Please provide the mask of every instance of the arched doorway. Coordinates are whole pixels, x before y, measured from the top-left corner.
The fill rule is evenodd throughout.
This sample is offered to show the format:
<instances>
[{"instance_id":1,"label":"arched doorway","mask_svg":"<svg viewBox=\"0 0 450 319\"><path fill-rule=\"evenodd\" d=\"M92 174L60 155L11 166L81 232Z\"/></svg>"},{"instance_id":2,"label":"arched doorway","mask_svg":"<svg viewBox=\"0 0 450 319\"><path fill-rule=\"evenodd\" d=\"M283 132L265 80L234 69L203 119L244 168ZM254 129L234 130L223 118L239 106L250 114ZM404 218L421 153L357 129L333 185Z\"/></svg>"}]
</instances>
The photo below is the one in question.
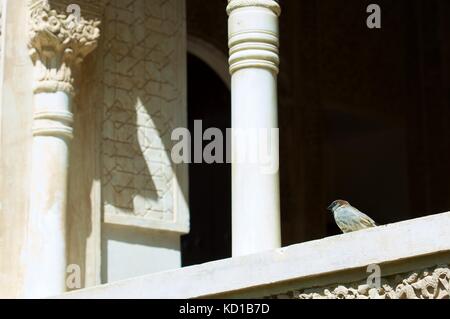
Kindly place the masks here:
<instances>
[{"instance_id":1,"label":"arched doorway","mask_svg":"<svg viewBox=\"0 0 450 319\"><path fill-rule=\"evenodd\" d=\"M189 183L190 221L191 229L190 233L182 238L182 266L188 266L231 257L231 164L196 164L192 163L189 168ZM222 79L204 62L192 54L188 54L188 126L194 142L194 120L202 120L203 131L209 128L218 128L226 137L225 130L231 126L231 101L230 92ZM209 142L204 142L203 147Z\"/></svg>"}]
</instances>

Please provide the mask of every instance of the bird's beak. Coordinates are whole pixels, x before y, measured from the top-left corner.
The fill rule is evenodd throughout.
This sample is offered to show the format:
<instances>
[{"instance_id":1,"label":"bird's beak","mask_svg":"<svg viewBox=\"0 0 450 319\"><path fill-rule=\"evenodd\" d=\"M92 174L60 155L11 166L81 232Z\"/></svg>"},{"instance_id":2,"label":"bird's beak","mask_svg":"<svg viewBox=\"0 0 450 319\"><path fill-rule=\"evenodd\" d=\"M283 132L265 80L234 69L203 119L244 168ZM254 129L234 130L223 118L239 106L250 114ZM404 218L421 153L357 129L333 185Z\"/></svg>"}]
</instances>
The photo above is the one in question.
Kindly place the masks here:
<instances>
[{"instance_id":1,"label":"bird's beak","mask_svg":"<svg viewBox=\"0 0 450 319\"><path fill-rule=\"evenodd\" d=\"M327 210L331 211L333 208L333 204L330 204L327 208Z\"/></svg>"}]
</instances>

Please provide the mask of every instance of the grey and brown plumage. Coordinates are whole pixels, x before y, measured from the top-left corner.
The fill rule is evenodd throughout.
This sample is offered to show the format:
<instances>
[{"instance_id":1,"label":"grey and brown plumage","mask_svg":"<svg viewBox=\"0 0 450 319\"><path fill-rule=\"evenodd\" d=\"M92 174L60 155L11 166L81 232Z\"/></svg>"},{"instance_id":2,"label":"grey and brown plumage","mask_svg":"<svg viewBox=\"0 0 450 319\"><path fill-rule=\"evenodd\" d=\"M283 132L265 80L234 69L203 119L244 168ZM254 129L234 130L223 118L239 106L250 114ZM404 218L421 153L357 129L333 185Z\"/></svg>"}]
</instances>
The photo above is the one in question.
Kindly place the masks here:
<instances>
[{"instance_id":1,"label":"grey and brown plumage","mask_svg":"<svg viewBox=\"0 0 450 319\"><path fill-rule=\"evenodd\" d=\"M368 216L349 204L349 202L342 200L336 200L327 208L333 213L334 217L336 223L343 233L346 233L373 227L378 226L373 219Z\"/></svg>"}]
</instances>

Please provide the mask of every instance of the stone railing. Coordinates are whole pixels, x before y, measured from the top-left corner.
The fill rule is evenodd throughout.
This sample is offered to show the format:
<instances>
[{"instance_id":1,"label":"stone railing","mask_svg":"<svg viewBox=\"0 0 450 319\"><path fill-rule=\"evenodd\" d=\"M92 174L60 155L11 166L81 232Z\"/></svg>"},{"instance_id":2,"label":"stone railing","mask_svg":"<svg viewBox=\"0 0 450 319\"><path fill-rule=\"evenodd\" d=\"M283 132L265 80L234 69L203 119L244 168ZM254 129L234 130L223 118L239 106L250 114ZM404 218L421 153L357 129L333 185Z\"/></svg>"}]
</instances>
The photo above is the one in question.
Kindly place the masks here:
<instances>
[{"instance_id":1,"label":"stone railing","mask_svg":"<svg viewBox=\"0 0 450 319\"><path fill-rule=\"evenodd\" d=\"M325 298L449 298L450 264L450 213L444 213L361 231L336 236L257 254L239 257L136 278L66 294L58 298L230 298L293 298L300 299ZM368 266L377 266L380 271L379 285L375 288L368 284Z\"/></svg>"}]
</instances>

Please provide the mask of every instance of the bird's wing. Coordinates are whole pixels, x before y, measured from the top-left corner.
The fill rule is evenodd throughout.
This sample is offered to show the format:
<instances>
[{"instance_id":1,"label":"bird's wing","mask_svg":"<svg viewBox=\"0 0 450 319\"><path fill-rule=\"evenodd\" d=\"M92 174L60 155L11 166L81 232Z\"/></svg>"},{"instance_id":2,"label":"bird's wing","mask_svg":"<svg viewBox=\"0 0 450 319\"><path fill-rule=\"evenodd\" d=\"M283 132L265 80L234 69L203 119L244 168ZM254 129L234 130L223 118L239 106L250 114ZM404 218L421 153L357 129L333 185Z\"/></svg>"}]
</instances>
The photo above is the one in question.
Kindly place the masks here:
<instances>
[{"instance_id":1,"label":"bird's wing","mask_svg":"<svg viewBox=\"0 0 450 319\"><path fill-rule=\"evenodd\" d=\"M377 226L377 225L374 220L370 218L370 217L358 210L359 209L354 208L352 211L354 214L358 216L362 224L367 227L373 227Z\"/></svg>"}]
</instances>

